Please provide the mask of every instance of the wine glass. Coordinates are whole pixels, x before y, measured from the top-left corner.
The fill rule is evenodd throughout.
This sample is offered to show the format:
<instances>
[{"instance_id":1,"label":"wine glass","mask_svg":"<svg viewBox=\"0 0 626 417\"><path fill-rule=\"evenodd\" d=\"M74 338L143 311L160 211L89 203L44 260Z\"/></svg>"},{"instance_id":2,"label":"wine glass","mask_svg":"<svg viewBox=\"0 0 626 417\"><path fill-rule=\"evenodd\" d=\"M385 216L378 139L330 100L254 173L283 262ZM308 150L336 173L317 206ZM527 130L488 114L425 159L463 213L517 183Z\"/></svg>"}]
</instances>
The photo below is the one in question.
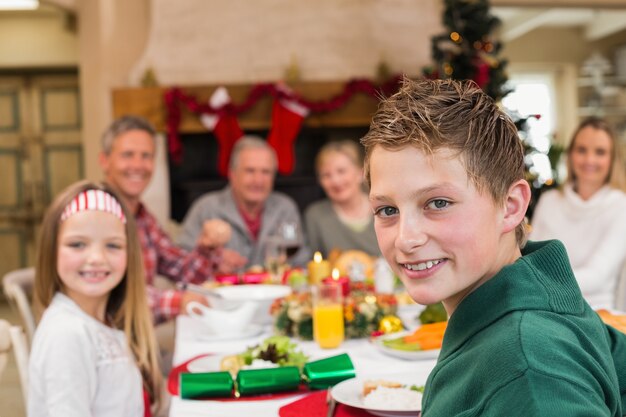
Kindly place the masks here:
<instances>
[{"instance_id":1,"label":"wine glass","mask_svg":"<svg viewBox=\"0 0 626 417\"><path fill-rule=\"evenodd\" d=\"M284 246L280 238L273 236L268 239L265 250L265 266L271 278L272 283L281 283L283 275L287 266L287 254Z\"/></svg>"},{"instance_id":2,"label":"wine glass","mask_svg":"<svg viewBox=\"0 0 626 417\"><path fill-rule=\"evenodd\" d=\"M265 251L265 265L272 278L273 282L278 283L282 281L283 274L288 267L288 259L292 256L299 250L301 243L301 237L299 227L296 222L288 221L282 221L273 234L268 238Z\"/></svg>"},{"instance_id":3,"label":"wine glass","mask_svg":"<svg viewBox=\"0 0 626 417\"><path fill-rule=\"evenodd\" d=\"M283 221L279 226L277 232L278 239L282 242L287 258L289 258L296 254L300 248L301 243L302 239L301 238L300 229L298 223L294 221Z\"/></svg>"}]
</instances>

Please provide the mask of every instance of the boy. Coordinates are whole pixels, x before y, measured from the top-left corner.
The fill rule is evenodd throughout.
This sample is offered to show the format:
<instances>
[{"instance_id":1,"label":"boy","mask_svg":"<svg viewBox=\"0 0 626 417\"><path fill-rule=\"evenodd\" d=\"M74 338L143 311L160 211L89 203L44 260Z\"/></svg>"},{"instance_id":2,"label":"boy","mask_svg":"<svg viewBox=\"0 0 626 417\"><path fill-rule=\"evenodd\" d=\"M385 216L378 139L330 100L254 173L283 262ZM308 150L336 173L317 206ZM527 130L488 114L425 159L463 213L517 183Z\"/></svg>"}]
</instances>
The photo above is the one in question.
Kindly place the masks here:
<instances>
[{"instance_id":1,"label":"boy","mask_svg":"<svg viewBox=\"0 0 626 417\"><path fill-rule=\"evenodd\" d=\"M428 379L423 400L423 417L482 416L622 416L622 398L626 399L626 336L605 325L583 299L572 272L564 247L559 241L530 242L525 246L524 217L530 198L530 189L524 178L523 149L513 123L474 83L445 80L415 82L405 79L402 90L383 102L374 117L368 134L362 139L366 152L366 174L371 187L370 199L375 215L375 228L381 251L414 300L423 305L442 301L450 318L438 362Z\"/></svg>"}]
</instances>

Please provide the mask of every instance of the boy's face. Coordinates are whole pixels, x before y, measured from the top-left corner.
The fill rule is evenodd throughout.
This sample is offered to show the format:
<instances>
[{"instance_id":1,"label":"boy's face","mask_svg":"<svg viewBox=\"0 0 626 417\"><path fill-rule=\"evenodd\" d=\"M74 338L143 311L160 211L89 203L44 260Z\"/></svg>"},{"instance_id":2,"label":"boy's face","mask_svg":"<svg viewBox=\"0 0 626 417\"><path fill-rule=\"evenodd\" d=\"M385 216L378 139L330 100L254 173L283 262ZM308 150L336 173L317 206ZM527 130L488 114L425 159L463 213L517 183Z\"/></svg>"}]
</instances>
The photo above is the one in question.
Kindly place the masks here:
<instances>
[{"instance_id":1,"label":"boy's face","mask_svg":"<svg viewBox=\"0 0 626 417\"><path fill-rule=\"evenodd\" d=\"M442 301L450 315L464 297L494 275L505 265L514 261L516 245L511 245L511 239L503 240L503 233L511 230L510 221L505 221L506 207L498 207L487 193L480 194L468 177L462 163L447 149L438 150L430 157L414 147L406 147L397 151L390 151L377 146L370 157L371 205L375 213L375 229L382 254L402 281L411 297L420 304L430 304Z\"/></svg>"}]
</instances>

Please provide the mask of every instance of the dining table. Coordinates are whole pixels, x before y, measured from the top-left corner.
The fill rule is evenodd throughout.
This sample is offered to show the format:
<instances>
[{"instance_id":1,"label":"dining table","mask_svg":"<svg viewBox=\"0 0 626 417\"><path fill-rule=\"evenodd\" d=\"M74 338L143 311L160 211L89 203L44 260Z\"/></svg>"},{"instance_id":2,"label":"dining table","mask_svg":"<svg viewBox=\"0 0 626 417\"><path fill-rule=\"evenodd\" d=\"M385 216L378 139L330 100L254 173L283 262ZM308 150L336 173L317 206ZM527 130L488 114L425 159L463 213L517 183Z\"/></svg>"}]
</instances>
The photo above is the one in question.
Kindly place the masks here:
<instances>
[{"instance_id":1,"label":"dining table","mask_svg":"<svg viewBox=\"0 0 626 417\"><path fill-rule=\"evenodd\" d=\"M301 350L309 356L309 361L321 359L347 353L352 361L356 376L360 378L385 379L393 380L394 375L410 376L417 384L423 385L436 363L436 358L409 360L389 355L380 349L367 338L345 340L337 349L322 349L313 341L304 341L293 339ZM256 345L275 333L272 325L265 325L260 333L253 336L244 334L240 337L227 338L213 337L203 322L190 316L182 315L176 319L175 351L173 357L173 370L194 359L207 355L215 355L219 357L241 353L248 347ZM171 395L169 417L227 417L238 416L275 417L280 416L280 408L310 394L299 391L290 394L261 399L248 399L244 397L227 400L183 399L178 395Z\"/></svg>"}]
</instances>

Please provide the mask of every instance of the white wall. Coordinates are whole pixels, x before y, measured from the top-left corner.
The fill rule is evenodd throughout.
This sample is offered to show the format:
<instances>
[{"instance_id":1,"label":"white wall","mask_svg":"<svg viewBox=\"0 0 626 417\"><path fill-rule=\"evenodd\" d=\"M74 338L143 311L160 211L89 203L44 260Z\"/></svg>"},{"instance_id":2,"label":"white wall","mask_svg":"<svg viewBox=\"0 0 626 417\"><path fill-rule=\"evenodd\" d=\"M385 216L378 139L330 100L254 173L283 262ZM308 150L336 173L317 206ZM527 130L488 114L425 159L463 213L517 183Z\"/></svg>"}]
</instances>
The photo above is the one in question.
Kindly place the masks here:
<instances>
[{"instance_id":1,"label":"white wall","mask_svg":"<svg viewBox=\"0 0 626 417\"><path fill-rule=\"evenodd\" d=\"M430 36L441 31L441 1L437 0L259 0L188 0L175 2L168 0L152 0L151 30L146 52L131 74L131 83L136 85L146 68L152 67L162 85L274 81L284 78L285 70L295 58L304 80L340 80L360 76L373 77L381 60L385 60L393 71L415 75L420 73L421 67L430 61Z\"/></svg>"},{"instance_id":2,"label":"white wall","mask_svg":"<svg viewBox=\"0 0 626 417\"><path fill-rule=\"evenodd\" d=\"M78 40L76 32L67 28L64 15L59 12L50 11L36 14L15 12L11 13L0 13L0 64L0 68L23 67L41 67L78 66Z\"/></svg>"},{"instance_id":3,"label":"white wall","mask_svg":"<svg viewBox=\"0 0 626 417\"><path fill-rule=\"evenodd\" d=\"M554 28L538 29L505 44L502 55L510 61L509 72L541 72L553 75L556 82L555 86L558 92L556 99L558 123L556 127L556 141L563 145L567 146L576 127L580 121L578 114L579 100L579 90L577 86L577 80L580 75L580 68L583 62L595 52L599 52L613 63L616 48L626 43L626 31L622 31L593 42L586 41L582 29L578 28ZM607 119L611 122L624 121L623 116L618 120Z\"/></svg>"}]
</instances>

